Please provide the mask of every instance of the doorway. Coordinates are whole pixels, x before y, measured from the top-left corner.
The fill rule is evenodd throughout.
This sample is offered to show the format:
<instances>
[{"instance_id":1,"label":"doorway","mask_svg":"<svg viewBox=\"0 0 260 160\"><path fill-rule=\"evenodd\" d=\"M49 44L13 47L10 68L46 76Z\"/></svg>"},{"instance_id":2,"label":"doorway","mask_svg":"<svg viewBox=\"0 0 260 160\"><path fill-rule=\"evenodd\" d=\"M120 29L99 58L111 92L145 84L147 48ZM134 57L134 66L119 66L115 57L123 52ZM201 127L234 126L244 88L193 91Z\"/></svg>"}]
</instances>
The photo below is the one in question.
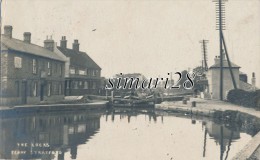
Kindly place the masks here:
<instances>
[{"instance_id":1,"label":"doorway","mask_svg":"<svg viewBox=\"0 0 260 160\"><path fill-rule=\"evenodd\" d=\"M43 101L44 99L44 84L41 84L40 87L40 101Z\"/></svg>"},{"instance_id":2,"label":"doorway","mask_svg":"<svg viewBox=\"0 0 260 160\"><path fill-rule=\"evenodd\" d=\"M21 90L22 88L21 94L22 92L21 96L22 100L22 104L26 104L27 102L27 81L22 81L22 85Z\"/></svg>"}]
</instances>

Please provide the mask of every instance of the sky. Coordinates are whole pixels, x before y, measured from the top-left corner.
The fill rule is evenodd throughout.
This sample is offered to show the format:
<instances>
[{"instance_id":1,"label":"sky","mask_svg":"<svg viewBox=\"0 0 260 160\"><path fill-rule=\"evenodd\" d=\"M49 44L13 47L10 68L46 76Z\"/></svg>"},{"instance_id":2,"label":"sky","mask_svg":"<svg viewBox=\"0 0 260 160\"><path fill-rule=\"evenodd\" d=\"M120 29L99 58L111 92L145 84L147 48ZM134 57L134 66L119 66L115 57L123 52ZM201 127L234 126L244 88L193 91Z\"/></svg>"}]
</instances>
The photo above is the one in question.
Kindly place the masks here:
<instances>
[{"instance_id":1,"label":"sky","mask_svg":"<svg viewBox=\"0 0 260 160\"><path fill-rule=\"evenodd\" d=\"M219 54L219 34L216 28L216 21L215 4L210 0L103 0L3 0L2 5L2 26L7 25L13 25L13 37L19 39L23 39L23 32L32 32L32 43L43 46L43 42L47 35L52 37L59 46L61 36L66 36L68 42L67 46L71 48L74 39L78 39L80 44L80 50L88 53L92 58L102 69L102 76L110 77L117 73L142 73L146 76L157 78L158 77L168 77L167 73L172 72L181 71L189 68L193 68L201 64L202 54L200 41L203 39L209 40L208 47L208 66L213 65L214 57ZM256 76L257 86L260 86L260 0L230 0L226 2L226 28L224 34L230 58L232 62L240 66L240 71L248 74L249 82L251 82L251 78L252 72L256 72Z\"/></svg>"}]
</instances>

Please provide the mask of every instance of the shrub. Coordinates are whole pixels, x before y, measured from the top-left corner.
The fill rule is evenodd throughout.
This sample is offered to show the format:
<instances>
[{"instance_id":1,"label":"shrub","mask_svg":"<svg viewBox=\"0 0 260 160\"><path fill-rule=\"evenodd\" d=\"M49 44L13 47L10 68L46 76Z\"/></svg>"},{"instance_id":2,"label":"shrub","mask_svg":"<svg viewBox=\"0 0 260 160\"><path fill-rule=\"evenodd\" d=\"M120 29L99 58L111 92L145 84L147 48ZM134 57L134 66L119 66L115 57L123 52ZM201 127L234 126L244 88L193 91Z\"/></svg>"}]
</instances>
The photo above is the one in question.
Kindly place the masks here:
<instances>
[{"instance_id":1,"label":"shrub","mask_svg":"<svg viewBox=\"0 0 260 160\"><path fill-rule=\"evenodd\" d=\"M240 89L233 89L235 90L230 90L227 96L227 100L232 103L239 105L241 105L247 107L252 107L256 108L257 106L259 107L258 105L260 97L260 90L252 92L245 91Z\"/></svg>"}]
</instances>

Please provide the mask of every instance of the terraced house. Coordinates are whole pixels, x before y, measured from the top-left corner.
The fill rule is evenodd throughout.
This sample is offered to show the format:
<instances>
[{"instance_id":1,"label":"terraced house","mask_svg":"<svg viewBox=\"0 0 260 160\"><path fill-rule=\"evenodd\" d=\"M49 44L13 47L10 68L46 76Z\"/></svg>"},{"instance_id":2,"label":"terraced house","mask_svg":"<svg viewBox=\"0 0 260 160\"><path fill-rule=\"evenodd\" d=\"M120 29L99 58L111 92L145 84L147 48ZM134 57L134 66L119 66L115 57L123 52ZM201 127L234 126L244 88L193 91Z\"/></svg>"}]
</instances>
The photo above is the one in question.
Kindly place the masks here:
<instances>
[{"instance_id":1,"label":"terraced house","mask_svg":"<svg viewBox=\"0 0 260 160\"><path fill-rule=\"evenodd\" d=\"M42 101L58 101L64 99L64 83L65 61L53 51L54 49L54 42L51 38L44 41L44 47L39 46L31 43L31 33L27 32L24 33L24 40L19 40L12 37L12 26L4 26L4 33L1 39L1 70L0 74L1 80L1 89L0 102L2 105L27 104L33 104L38 103Z\"/></svg>"},{"instance_id":2,"label":"terraced house","mask_svg":"<svg viewBox=\"0 0 260 160\"><path fill-rule=\"evenodd\" d=\"M78 40L74 40L73 44L72 45L72 49L67 48L67 41L65 36L62 36L62 38L60 41L60 45L55 52L58 53L59 51L64 55L66 60L65 69L65 95L70 96L82 95L89 94L100 94L101 88L101 69L99 65L85 52L80 51L79 48L79 44Z\"/></svg>"}]
</instances>

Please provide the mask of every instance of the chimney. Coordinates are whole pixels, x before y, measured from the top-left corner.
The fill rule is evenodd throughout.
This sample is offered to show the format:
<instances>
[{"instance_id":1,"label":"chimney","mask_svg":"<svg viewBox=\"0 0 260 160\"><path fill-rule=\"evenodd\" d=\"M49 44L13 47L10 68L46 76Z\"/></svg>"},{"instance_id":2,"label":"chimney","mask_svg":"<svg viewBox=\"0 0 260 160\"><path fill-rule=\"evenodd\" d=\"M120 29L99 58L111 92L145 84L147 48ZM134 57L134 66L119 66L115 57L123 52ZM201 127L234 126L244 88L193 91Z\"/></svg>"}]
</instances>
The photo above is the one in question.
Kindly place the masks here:
<instances>
[{"instance_id":1,"label":"chimney","mask_svg":"<svg viewBox=\"0 0 260 160\"><path fill-rule=\"evenodd\" d=\"M220 56L215 56L215 60L214 58L215 64L219 64L220 62ZM222 53L223 62L226 61L226 57L224 49L223 48Z\"/></svg>"},{"instance_id":2,"label":"chimney","mask_svg":"<svg viewBox=\"0 0 260 160\"><path fill-rule=\"evenodd\" d=\"M79 52L79 44L77 39L75 39L72 47L73 47L73 50Z\"/></svg>"},{"instance_id":3,"label":"chimney","mask_svg":"<svg viewBox=\"0 0 260 160\"><path fill-rule=\"evenodd\" d=\"M66 36L62 36L62 39L60 41L60 47L63 48L67 48L67 43Z\"/></svg>"},{"instance_id":4,"label":"chimney","mask_svg":"<svg viewBox=\"0 0 260 160\"><path fill-rule=\"evenodd\" d=\"M220 62L220 56L215 56L215 60L214 58L215 64L221 63Z\"/></svg>"},{"instance_id":5,"label":"chimney","mask_svg":"<svg viewBox=\"0 0 260 160\"><path fill-rule=\"evenodd\" d=\"M254 92L256 88L255 84L256 86L256 82L255 73L253 71L252 76L252 81L251 79L252 83L251 81L253 88Z\"/></svg>"},{"instance_id":6,"label":"chimney","mask_svg":"<svg viewBox=\"0 0 260 160\"><path fill-rule=\"evenodd\" d=\"M50 39L48 39L48 35L45 41L44 39L44 48L45 48L51 51L54 51L54 40L53 40L51 35Z\"/></svg>"},{"instance_id":7,"label":"chimney","mask_svg":"<svg viewBox=\"0 0 260 160\"><path fill-rule=\"evenodd\" d=\"M24 42L29 43L31 43L31 33L29 32L24 32L23 36L24 34Z\"/></svg>"},{"instance_id":8,"label":"chimney","mask_svg":"<svg viewBox=\"0 0 260 160\"><path fill-rule=\"evenodd\" d=\"M4 28L4 36L5 34L8 38L12 38L12 31L13 27L10 25L5 25Z\"/></svg>"}]
</instances>

